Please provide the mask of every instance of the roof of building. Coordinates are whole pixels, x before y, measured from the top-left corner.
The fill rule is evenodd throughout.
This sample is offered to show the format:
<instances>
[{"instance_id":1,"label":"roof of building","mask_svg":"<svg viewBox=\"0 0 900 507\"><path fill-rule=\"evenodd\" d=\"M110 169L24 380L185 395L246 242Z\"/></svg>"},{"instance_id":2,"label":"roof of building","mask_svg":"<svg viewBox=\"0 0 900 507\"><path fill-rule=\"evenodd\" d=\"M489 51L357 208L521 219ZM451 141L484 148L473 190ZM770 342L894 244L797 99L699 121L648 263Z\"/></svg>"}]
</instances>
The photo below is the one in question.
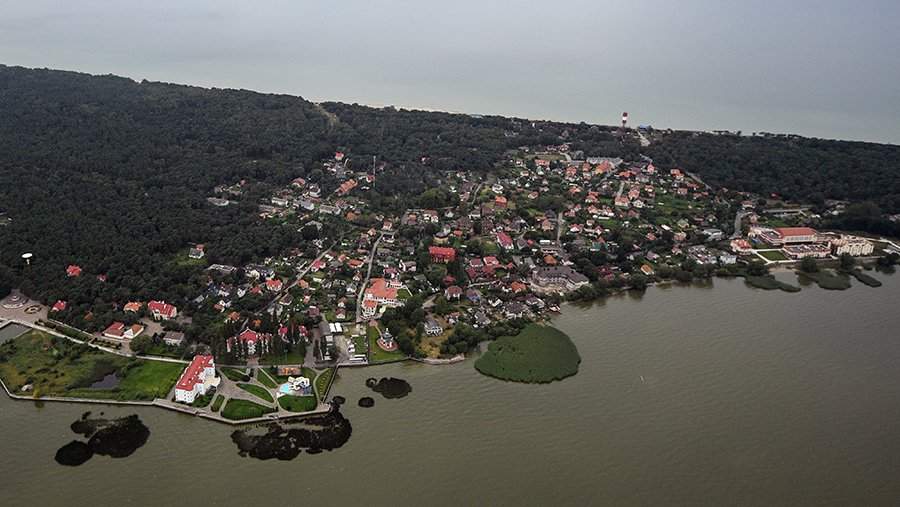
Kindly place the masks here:
<instances>
[{"instance_id":1,"label":"roof of building","mask_svg":"<svg viewBox=\"0 0 900 507\"><path fill-rule=\"evenodd\" d=\"M159 313L163 315L172 315L176 312L176 308L174 306L163 301L150 301L147 306L150 311Z\"/></svg>"},{"instance_id":2,"label":"roof of building","mask_svg":"<svg viewBox=\"0 0 900 507\"><path fill-rule=\"evenodd\" d=\"M807 227L782 227L774 229L783 237L794 236L811 236L817 234L817 230Z\"/></svg>"},{"instance_id":3,"label":"roof of building","mask_svg":"<svg viewBox=\"0 0 900 507\"><path fill-rule=\"evenodd\" d=\"M176 385L176 389L183 390L193 390L195 385L203 381L200 377L205 368L214 366L213 355L196 355L180 377Z\"/></svg>"},{"instance_id":4,"label":"roof of building","mask_svg":"<svg viewBox=\"0 0 900 507\"><path fill-rule=\"evenodd\" d=\"M429 249L429 254L435 256L445 256L449 257L451 256L455 256L455 249L450 247L430 246Z\"/></svg>"}]
</instances>

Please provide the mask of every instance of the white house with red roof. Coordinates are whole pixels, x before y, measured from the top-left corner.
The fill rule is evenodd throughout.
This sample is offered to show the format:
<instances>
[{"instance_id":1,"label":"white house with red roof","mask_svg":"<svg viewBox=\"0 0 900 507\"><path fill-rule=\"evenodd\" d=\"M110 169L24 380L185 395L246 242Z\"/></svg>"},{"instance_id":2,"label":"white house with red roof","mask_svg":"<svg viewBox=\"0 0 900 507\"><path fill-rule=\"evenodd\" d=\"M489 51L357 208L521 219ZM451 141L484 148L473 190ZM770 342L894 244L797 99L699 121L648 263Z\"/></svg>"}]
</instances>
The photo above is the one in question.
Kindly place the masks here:
<instances>
[{"instance_id":1,"label":"white house with red roof","mask_svg":"<svg viewBox=\"0 0 900 507\"><path fill-rule=\"evenodd\" d=\"M384 278L372 278L370 285L365 291L362 303L361 314L364 318L368 318L373 317L376 313L379 305L394 307L402 306L402 302L399 298L398 293L400 289L404 287L401 281L395 280L388 280Z\"/></svg>"},{"instance_id":2,"label":"white house with red roof","mask_svg":"<svg viewBox=\"0 0 900 507\"><path fill-rule=\"evenodd\" d=\"M456 257L456 252L454 248L447 247L431 246L429 248L429 252L432 262L439 263L449 263L454 261Z\"/></svg>"},{"instance_id":3,"label":"white house with red roof","mask_svg":"<svg viewBox=\"0 0 900 507\"><path fill-rule=\"evenodd\" d=\"M497 241L499 245L503 250L510 251L514 249L514 244L512 239L506 232L500 231L496 234L497 238Z\"/></svg>"},{"instance_id":4,"label":"white house with red roof","mask_svg":"<svg viewBox=\"0 0 900 507\"><path fill-rule=\"evenodd\" d=\"M155 320L170 320L177 317L177 308L173 305L169 304L164 301L150 301L147 305L149 311Z\"/></svg>"},{"instance_id":5,"label":"white house with red roof","mask_svg":"<svg viewBox=\"0 0 900 507\"><path fill-rule=\"evenodd\" d=\"M51 312L57 312L64 311L67 307L67 302L62 300L58 300L51 308Z\"/></svg>"},{"instance_id":6,"label":"white house with red roof","mask_svg":"<svg viewBox=\"0 0 900 507\"><path fill-rule=\"evenodd\" d=\"M175 388L175 401L189 404L194 402L197 396L203 396L212 388L217 386L220 379L216 376L214 359L212 355L196 355L184 371L178 381Z\"/></svg>"},{"instance_id":7,"label":"white house with red roof","mask_svg":"<svg viewBox=\"0 0 900 507\"><path fill-rule=\"evenodd\" d=\"M265 284L268 291L275 292L280 292L283 287L283 282L279 279L274 278L266 280Z\"/></svg>"},{"instance_id":8,"label":"white house with red roof","mask_svg":"<svg viewBox=\"0 0 900 507\"><path fill-rule=\"evenodd\" d=\"M129 340L134 338L144 331L144 327L139 324L134 324L129 326L119 321L115 321L103 331L103 336L111 339L122 340L126 339Z\"/></svg>"},{"instance_id":9,"label":"white house with red roof","mask_svg":"<svg viewBox=\"0 0 900 507\"><path fill-rule=\"evenodd\" d=\"M260 333L251 329L246 329L237 336L232 338L227 341L227 349L230 353L233 347L239 343L246 347L246 351L249 356L254 356L258 354L265 354L268 350L270 341L272 336L266 333Z\"/></svg>"},{"instance_id":10,"label":"white house with red roof","mask_svg":"<svg viewBox=\"0 0 900 507\"><path fill-rule=\"evenodd\" d=\"M70 277L76 277L80 276L82 272L82 268L80 266L76 265L72 264L74 265L69 265L66 270L67 276Z\"/></svg>"}]
</instances>

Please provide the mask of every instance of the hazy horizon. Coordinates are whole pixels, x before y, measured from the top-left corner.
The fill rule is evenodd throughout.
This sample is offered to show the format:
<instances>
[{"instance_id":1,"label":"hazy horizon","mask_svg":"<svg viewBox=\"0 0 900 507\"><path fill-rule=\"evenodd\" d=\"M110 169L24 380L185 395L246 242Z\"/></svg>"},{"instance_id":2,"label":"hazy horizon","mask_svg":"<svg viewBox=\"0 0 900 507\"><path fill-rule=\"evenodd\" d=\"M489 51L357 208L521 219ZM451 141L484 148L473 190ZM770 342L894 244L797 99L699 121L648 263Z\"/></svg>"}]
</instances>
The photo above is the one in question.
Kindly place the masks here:
<instances>
[{"instance_id":1,"label":"hazy horizon","mask_svg":"<svg viewBox=\"0 0 900 507\"><path fill-rule=\"evenodd\" d=\"M205 0L188 4L161 1L150 7L139 3L87 1L74 5L46 2L8 3L0 20L0 64L48 68L218 88L238 88L303 96L308 100L340 102L614 125L623 111L629 111L631 125L650 124L658 128L757 131L900 144L900 63L892 50L900 46L900 3L875 0L851 4L835 0L790 3L687 1L676 5L657 0L633 3L567 0L549 5L526 2L382 2L345 1L335 6L276 1L265 6Z\"/></svg>"}]
</instances>

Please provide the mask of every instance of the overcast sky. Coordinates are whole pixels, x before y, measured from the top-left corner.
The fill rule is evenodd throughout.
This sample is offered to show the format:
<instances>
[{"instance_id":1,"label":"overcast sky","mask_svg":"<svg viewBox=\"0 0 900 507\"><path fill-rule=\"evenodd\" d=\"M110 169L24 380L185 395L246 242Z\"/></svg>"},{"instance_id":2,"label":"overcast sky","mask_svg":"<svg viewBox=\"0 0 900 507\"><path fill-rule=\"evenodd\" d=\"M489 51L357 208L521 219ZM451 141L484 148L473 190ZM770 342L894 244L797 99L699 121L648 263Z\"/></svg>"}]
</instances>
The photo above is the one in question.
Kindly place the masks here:
<instances>
[{"instance_id":1,"label":"overcast sky","mask_svg":"<svg viewBox=\"0 0 900 507\"><path fill-rule=\"evenodd\" d=\"M900 143L900 0L795 0L785 1L673 0L435 1L320 0L264 1L181 0L169 2L0 0L0 63L122 75L133 78L297 94L316 101L327 100L610 124L617 123L622 111L629 111L632 123L677 128L785 132L824 137Z\"/></svg>"}]
</instances>

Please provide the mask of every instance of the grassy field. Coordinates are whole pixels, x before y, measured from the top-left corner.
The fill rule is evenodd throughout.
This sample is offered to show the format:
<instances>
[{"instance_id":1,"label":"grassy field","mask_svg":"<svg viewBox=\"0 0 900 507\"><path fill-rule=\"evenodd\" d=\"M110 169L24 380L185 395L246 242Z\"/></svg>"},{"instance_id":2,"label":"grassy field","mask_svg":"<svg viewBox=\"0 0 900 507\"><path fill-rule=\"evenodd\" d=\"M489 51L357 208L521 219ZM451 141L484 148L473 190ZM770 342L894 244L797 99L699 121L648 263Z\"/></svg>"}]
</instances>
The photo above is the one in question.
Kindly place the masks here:
<instances>
[{"instance_id":1,"label":"grassy field","mask_svg":"<svg viewBox=\"0 0 900 507\"><path fill-rule=\"evenodd\" d=\"M223 395L217 395L215 398L211 407L212 412L218 412L220 409L225 399Z\"/></svg>"},{"instance_id":2,"label":"grassy field","mask_svg":"<svg viewBox=\"0 0 900 507\"><path fill-rule=\"evenodd\" d=\"M575 346L567 335L554 328L532 324L526 327L517 336L503 336L490 344L487 351L475 362L475 368L482 374L508 381L531 383L545 383L563 379L577 373L581 359Z\"/></svg>"},{"instance_id":3,"label":"grassy field","mask_svg":"<svg viewBox=\"0 0 900 507\"><path fill-rule=\"evenodd\" d=\"M367 327L367 336L369 343L369 362L372 363L392 361L408 357L398 350L390 352L384 350L378 346L377 341L380 335L374 327Z\"/></svg>"},{"instance_id":4,"label":"grassy field","mask_svg":"<svg viewBox=\"0 0 900 507\"><path fill-rule=\"evenodd\" d=\"M177 348L168 346L163 343L155 343L150 347L141 355L148 356L153 356L168 357L178 359L182 359L184 355L184 351Z\"/></svg>"},{"instance_id":5,"label":"grassy field","mask_svg":"<svg viewBox=\"0 0 900 507\"><path fill-rule=\"evenodd\" d=\"M781 261L788 260L788 257L784 253L779 250L769 250L763 251L758 252L761 256L770 261Z\"/></svg>"},{"instance_id":6,"label":"grassy field","mask_svg":"<svg viewBox=\"0 0 900 507\"><path fill-rule=\"evenodd\" d=\"M237 369L228 367L220 368L220 373L230 380L236 382L245 382L249 381L251 377L242 370Z\"/></svg>"},{"instance_id":7,"label":"grassy field","mask_svg":"<svg viewBox=\"0 0 900 507\"><path fill-rule=\"evenodd\" d=\"M274 401L274 399L269 391L262 387L252 384L238 383L237 386L243 390L263 400L270 402L270 403Z\"/></svg>"},{"instance_id":8,"label":"grassy field","mask_svg":"<svg viewBox=\"0 0 900 507\"><path fill-rule=\"evenodd\" d=\"M359 335L352 338L356 353L359 354L365 353L367 349L366 336Z\"/></svg>"},{"instance_id":9,"label":"grassy field","mask_svg":"<svg viewBox=\"0 0 900 507\"><path fill-rule=\"evenodd\" d=\"M225 405L221 412L222 417L232 420L242 420L260 417L275 410L249 401L237 399L229 399Z\"/></svg>"},{"instance_id":10,"label":"grassy field","mask_svg":"<svg viewBox=\"0 0 900 507\"><path fill-rule=\"evenodd\" d=\"M258 368L256 375L258 381L267 387L274 389L278 385L274 379L262 368Z\"/></svg>"},{"instance_id":11,"label":"grassy field","mask_svg":"<svg viewBox=\"0 0 900 507\"><path fill-rule=\"evenodd\" d=\"M121 400L151 400L158 397L166 397L184 368L184 364L132 359L108 353L41 332L32 330L0 346L0 376L12 393L20 392L23 385L32 384L32 396L63 396ZM113 373L118 377L117 386L108 388L89 388L93 384Z\"/></svg>"},{"instance_id":12,"label":"grassy field","mask_svg":"<svg viewBox=\"0 0 900 507\"><path fill-rule=\"evenodd\" d=\"M276 355L270 355L264 356L259 359L259 363L265 365L285 365L302 364L305 359L305 355L293 350L284 354Z\"/></svg>"},{"instance_id":13,"label":"grassy field","mask_svg":"<svg viewBox=\"0 0 900 507\"><path fill-rule=\"evenodd\" d=\"M208 393L208 394L201 396L196 397L194 401L190 406L197 408L204 408L208 406L212 401L214 397L214 393Z\"/></svg>"},{"instance_id":14,"label":"grassy field","mask_svg":"<svg viewBox=\"0 0 900 507\"><path fill-rule=\"evenodd\" d=\"M320 373L315 379L315 385L316 391L320 399L324 399L328 387L335 372L335 368L330 368Z\"/></svg>"},{"instance_id":15,"label":"grassy field","mask_svg":"<svg viewBox=\"0 0 900 507\"><path fill-rule=\"evenodd\" d=\"M285 410L293 412L307 412L313 410L317 407L317 400L315 396L299 396L285 395L278 398L279 405Z\"/></svg>"}]
</instances>

